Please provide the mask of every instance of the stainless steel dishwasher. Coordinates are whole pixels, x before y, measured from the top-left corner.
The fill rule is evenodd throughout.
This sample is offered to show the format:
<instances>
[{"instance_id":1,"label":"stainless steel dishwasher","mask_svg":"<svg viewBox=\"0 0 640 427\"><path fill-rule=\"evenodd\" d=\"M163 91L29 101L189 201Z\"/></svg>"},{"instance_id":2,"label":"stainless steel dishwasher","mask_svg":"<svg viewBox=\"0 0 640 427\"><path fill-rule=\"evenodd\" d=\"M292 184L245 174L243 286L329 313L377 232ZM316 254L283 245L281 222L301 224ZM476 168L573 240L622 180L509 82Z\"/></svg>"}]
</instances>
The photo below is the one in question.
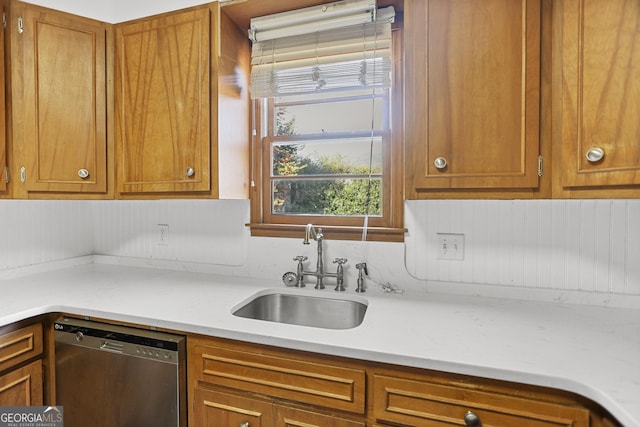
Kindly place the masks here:
<instances>
[{"instance_id":1,"label":"stainless steel dishwasher","mask_svg":"<svg viewBox=\"0 0 640 427\"><path fill-rule=\"evenodd\" d=\"M186 369L185 364L186 342L185 337L166 333L69 318L64 318L54 323L55 351L56 404L64 407L64 427L186 427Z\"/></svg>"}]
</instances>

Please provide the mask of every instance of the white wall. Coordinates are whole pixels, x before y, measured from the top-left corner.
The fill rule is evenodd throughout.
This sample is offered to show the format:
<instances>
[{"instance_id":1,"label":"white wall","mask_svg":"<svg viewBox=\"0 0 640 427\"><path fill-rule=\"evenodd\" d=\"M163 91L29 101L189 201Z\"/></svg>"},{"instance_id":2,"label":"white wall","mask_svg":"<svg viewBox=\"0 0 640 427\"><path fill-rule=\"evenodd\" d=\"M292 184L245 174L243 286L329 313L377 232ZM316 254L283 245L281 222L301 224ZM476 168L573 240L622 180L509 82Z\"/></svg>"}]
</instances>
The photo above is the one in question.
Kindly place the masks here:
<instances>
[{"instance_id":1,"label":"white wall","mask_svg":"<svg viewBox=\"0 0 640 427\"><path fill-rule=\"evenodd\" d=\"M92 254L94 249L93 209L89 201L64 201L6 200L0 200L0 271L18 267L27 266L73 258Z\"/></svg>"},{"instance_id":2,"label":"white wall","mask_svg":"<svg viewBox=\"0 0 640 427\"><path fill-rule=\"evenodd\" d=\"M28 0L29 3L99 20L104 22L113 23L123 22L139 18L189 7L201 4L210 3L216 0L103 0L98 1L60 0Z\"/></svg>"},{"instance_id":3,"label":"white wall","mask_svg":"<svg viewBox=\"0 0 640 427\"><path fill-rule=\"evenodd\" d=\"M370 272L369 284L390 283L408 290L459 292L537 298L536 292L561 291L553 297L563 299L577 294L605 303L612 299L630 297L636 301L640 295L640 200L444 201L406 201L406 225L409 230L405 244L395 243L325 241L325 263L334 269L331 259L340 256L349 258L345 271L348 286L355 286L355 263L367 261ZM302 239L252 238L245 224L249 221L249 203L245 200L67 201L38 201L0 200L0 277L10 269L93 254L130 263L263 278L278 286L283 272L295 270L294 256L306 254L313 263L316 247L302 245ZM465 234L465 256L463 261L437 260L436 234L440 232ZM169 245L159 245L158 224L169 224Z\"/></svg>"}]
</instances>

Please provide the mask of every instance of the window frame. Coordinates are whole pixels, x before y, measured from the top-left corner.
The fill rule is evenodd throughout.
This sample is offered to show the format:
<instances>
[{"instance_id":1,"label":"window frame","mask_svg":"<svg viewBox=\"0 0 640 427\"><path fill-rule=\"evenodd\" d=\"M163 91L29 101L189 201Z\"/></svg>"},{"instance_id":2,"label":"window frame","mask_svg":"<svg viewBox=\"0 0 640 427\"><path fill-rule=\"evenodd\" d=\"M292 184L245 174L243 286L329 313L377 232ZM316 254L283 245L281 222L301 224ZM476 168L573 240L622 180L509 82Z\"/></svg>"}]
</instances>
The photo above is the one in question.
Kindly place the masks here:
<instances>
[{"instance_id":1,"label":"window frame","mask_svg":"<svg viewBox=\"0 0 640 427\"><path fill-rule=\"evenodd\" d=\"M311 223L322 228L325 238L337 240L357 240L403 242L406 230L403 225L404 186L403 181L404 152L403 145L403 110L404 106L402 46L402 16L396 16L396 21L392 27L392 43L393 59L392 85L388 106L390 110L388 116L391 122L390 130L377 131L373 134L383 136L383 176L382 180L383 216L368 216L366 230L364 230L365 216L279 215L271 213L271 143L289 140L316 139L321 135L273 136L274 116L273 101L263 102L259 100L253 101L252 109L253 119L251 201L251 221L249 225L252 236L271 237L298 237L303 236L305 224ZM372 132L350 133L344 136L370 136ZM264 104L269 105L264 112Z\"/></svg>"}]
</instances>

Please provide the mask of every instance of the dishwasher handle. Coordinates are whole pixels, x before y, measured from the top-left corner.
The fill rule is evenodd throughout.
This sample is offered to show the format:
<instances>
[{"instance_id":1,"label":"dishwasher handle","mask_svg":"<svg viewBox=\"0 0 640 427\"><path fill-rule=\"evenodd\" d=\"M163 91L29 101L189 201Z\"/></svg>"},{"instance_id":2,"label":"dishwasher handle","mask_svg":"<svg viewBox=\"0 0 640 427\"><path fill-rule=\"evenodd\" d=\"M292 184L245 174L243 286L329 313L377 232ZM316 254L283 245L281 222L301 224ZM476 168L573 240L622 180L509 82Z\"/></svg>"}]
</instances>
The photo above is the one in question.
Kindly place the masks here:
<instances>
[{"instance_id":1,"label":"dishwasher handle","mask_svg":"<svg viewBox=\"0 0 640 427\"><path fill-rule=\"evenodd\" d=\"M109 351L119 353L123 353L124 346L122 344L114 342L103 340L100 346L101 351L102 350Z\"/></svg>"}]
</instances>

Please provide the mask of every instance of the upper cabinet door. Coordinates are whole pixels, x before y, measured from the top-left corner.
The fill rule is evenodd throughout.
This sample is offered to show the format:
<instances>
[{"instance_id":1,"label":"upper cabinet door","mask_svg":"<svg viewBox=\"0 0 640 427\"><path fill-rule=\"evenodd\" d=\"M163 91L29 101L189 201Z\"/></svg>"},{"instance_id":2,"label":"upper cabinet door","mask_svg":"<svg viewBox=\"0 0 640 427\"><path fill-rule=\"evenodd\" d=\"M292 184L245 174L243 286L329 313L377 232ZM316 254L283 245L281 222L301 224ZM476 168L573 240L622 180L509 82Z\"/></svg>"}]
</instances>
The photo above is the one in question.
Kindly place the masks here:
<instances>
[{"instance_id":1,"label":"upper cabinet door","mask_svg":"<svg viewBox=\"0 0 640 427\"><path fill-rule=\"evenodd\" d=\"M106 29L103 23L16 2L16 10L13 16L17 21L15 44L22 52L21 59L15 59L13 108L14 130L14 150L20 157L18 165L22 171L14 171L14 179L23 179L26 192L84 192L99 193L107 191L106 46Z\"/></svg>"},{"instance_id":2,"label":"upper cabinet door","mask_svg":"<svg viewBox=\"0 0 640 427\"><path fill-rule=\"evenodd\" d=\"M620 186L640 184L640 2L617 0L564 0L563 5L563 102L562 143L563 183L564 187L601 186Z\"/></svg>"},{"instance_id":3,"label":"upper cabinet door","mask_svg":"<svg viewBox=\"0 0 640 427\"><path fill-rule=\"evenodd\" d=\"M116 128L116 163L118 170L118 193L140 193L209 191L211 186L210 83L210 12L208 6L126 23L116 27L116 74L115 78Z\"/></svg>"},{"instance_id":4,"label":"upper cabinet door","mask_svg":"<svg viewBox=\"0 0 640 427\"><path fill-rule=\"evenodd\" d=\"M7 153L6 125L5 96L5 57L4 53L5 39L5 32L3 28L0 32L0 75L1 79L0 86L0 195L6 191L7 191L8 172ZM0 3L4 17L7 13L6 8L6 2L3 0Z\"/></svg>"},{"instance_id":5,"label":"upper cabinet door","mask_svg":"<svg viewBox=\"0 0 640 427\"><path fill-rule=\"evenodd\" d=\"M410 0L405 2L406 90L407 192L410 199L421 190L496 189L529 189L538 187L541 16L539 0Z\"/></svg>"}]
</instances>

